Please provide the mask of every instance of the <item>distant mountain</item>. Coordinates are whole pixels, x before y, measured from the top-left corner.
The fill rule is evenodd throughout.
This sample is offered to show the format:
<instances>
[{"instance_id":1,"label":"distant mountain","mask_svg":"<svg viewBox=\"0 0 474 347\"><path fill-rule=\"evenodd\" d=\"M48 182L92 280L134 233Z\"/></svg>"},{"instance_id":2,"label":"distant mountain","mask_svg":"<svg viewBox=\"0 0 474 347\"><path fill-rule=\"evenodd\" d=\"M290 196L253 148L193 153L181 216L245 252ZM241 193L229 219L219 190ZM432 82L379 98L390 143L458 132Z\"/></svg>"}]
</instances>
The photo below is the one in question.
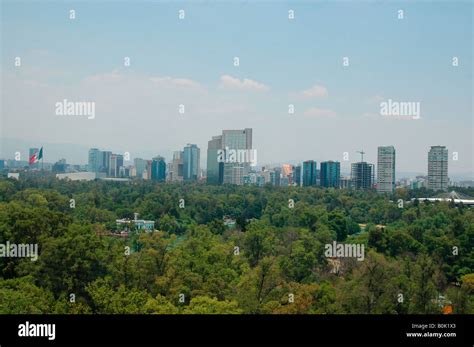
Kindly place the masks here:
<instances>
[{"instance_id":1,"label":"distant mountain","mask_svg":"<svg viewBox=\"0 0 474 347\"><path fill-rule=\"evenodd\" d=\"M0 142L0 159L15 159L15 152L20 152L21 160L28 160L29 148L37 147L40 148L43 146L43 151L44 161L53 163L64 157L68 163L75 164L86 164L88 159L88 153L89 147L81 145L64 143L49 143L45 142L41 143L33 141L29 141L7 138L3 138Z\"/></svg>"},{"instance_id":2,"label":"distant mountain","mask_svg":"<svg viewBox=\"0 0 474 347\"><path fill-rule=\"evenodd\" d=\"M89 146L66 143L54 143L30 141L8 138L0 139L0 159L14 159L16 151L20 152L21 156L21 160L28 160L29 148L37 147L39 148L43 146L44 161L47 162L53 163L63 158L70 164L87 164L88 158L88 150L95 147L105 151L111 151L115 153L123 153L126 151L122 148L117 148L103 147L93 144ZM161 155L166 158L167 161L171 161L173 151L169 150L160 151L145 149L146 150L130 153L130 155L132 160L137 157L145 159L150 159L157 155Z\"/></svg>"}]
</instances>

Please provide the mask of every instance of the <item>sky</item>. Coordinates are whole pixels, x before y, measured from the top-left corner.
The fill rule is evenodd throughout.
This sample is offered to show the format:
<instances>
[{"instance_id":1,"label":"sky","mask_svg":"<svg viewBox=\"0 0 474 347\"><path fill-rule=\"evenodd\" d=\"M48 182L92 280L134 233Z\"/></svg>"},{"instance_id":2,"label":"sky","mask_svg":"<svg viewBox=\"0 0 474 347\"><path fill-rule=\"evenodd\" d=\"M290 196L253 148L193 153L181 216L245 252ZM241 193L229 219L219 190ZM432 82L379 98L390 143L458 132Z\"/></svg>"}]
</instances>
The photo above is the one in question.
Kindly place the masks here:
<instances>
[{"instance_id":1,"label":"sky","mask_svg":"<svg viewBox=\"0 0 474 347\"><path fill-rule=\"evenodd\" d=\"M1 1L1 79L0 156L12 159L16 150L26 153L24 146L44 146L45 161L54 161L64 156L69 162L86 163L88 148L94 147L119 153L128 151L132 158L164 155L170 161L172 151L181 149L189 142L200 146L203 167L206 159L207 141L225 129L253 128L253 147L258 151L258 164L294 162L306 160L339 160L343 169L361 158L357 152L364 149L366 161L376 163L377 146L394 145L397 152L397 171L426 173L427 169L427 152L432 145L445 145L449 149L449 173L474 176L473 79L473 1L408 2L364 1L196 1L81 1L5 1ZM420 103L420 118L381 115L381 102L391 101ZM55 104L64 100L75 102L95 102L95 117L57 115ZM80 146L85 152L67 153L68 145ZM63 148L65 153L48 152L48 145ZM294 10L294 19L288 19L288 10ZM21 66L15 66L15 57L21 57ZM294 114L288 113L290 104L294 105ZM75 10L75 19L70 19L70 10ZM343 66L343 58L348 57L349 65ZM125 67L125 57L130 58L130 65ZM458 58L458 66L453 66L453 57ZM184 105L184 113L179 113L179 105ZM179 18L180 10L184 10L184 19ZM399 19L399 10L403 10L403 19ZM239 66L233 65L238 56Z\"/></svg>"}]
</instances>

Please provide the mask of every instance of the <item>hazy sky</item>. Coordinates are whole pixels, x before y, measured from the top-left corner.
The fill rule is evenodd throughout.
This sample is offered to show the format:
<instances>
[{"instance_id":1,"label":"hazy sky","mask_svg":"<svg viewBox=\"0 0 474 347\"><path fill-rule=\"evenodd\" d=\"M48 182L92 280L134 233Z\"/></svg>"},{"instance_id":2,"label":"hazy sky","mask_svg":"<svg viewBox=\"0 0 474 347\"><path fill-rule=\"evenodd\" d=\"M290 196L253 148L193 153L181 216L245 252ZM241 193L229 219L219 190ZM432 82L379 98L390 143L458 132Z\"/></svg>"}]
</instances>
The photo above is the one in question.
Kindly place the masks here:
<instances>
[{"instance_id":1,"label":"hazy sky","mask_svg":"<svg viewBox=\"0 0 474 347\"><path fill-rule=\"evenodd\" d=\"M253 143L258 152L258 164L308 160L340 160L343 167L360 158L356 151L364 149L367 161L376 162L377 145L394 145L397 151L397 171L427 172L427 153L431 145L446 145L450 153L449 173L474 173L473 136L473 3L456 1L436 2L372 2L248 1L154 2L72 2L52 1L47 3L2 1L1 53L2 91L1 128L2 143L8 138L35 143L69 143L119 152L130 151L132 158L162 153L170 160L169 153L195 142L201 149L202 160L206 157L207 141L225 129L253 128ZM388 100L420 103L421 119L416 120L380 115L380 103ZM95 118L55 115L55 104L63 100L95 102ZM2 157L13 158L10 147L4 146ZM288 104L295 105L295 114L288 114ZM343 162L343 152L349 152L349 162ZM459 59L459 67L452 66L453 56ZM180 9L185 10L185 19L178 19ZM288 20L289 9L294 10L295 18ZM21 66L15 67L15 57L21 57ZM178 113L180 103L185 106L185 114ZM45 160L52 161L60 158L49 158L45 145ZM458 161L451 160L453 151L458 152ZM400 8L404 11L404 19L397 19ZM75 10L76 19L69 19L70 10ZM124 57L130 57L130 66L124 66ZM349 57L349 66L343 66L343 57ZM234 66L234 56L239 58L240 66ZM83 152L82 163L87 161L87 152Z\"/></svg>"}]
</instances>

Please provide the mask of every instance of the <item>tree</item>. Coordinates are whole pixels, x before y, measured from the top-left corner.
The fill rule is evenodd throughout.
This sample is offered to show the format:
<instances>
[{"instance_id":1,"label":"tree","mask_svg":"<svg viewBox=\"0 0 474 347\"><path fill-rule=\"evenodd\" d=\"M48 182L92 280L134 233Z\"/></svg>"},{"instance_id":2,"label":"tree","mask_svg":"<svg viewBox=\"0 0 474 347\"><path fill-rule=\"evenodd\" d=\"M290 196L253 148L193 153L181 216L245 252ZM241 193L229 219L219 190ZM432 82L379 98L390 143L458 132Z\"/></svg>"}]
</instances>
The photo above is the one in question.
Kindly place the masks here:
<instances>
[{"instance_id":1,"label":"tree","mask_svg":"<svg viewBox=\"0 0 474 347\"><path fill-rule=\"evenodd\" d=\"M341 289L341 297L340 304L342 312L347 313L366 314L395 313L398 291L394 281L397 274L397 268L381 255L372 251L367 254L365 259L353 272L350 278L343 283Z\"/></svg>"},{"instance_id":2,"label":"tree","mask_svg":"<svg viewBox=\"0 0 474 347\"><path fill-rule=\"evenodd\" d=\"M439 313L440 309L436 307L435 300L437 300L437 294L434 280L435 270L435 266L430 258L424 254L418 256L413 268L410 278L411 285L410 296L410 313L420 313L424 314L433 313Z\"/></svg>"},{"instance_id":3,"label":"tree","mask_svg":"<svg viewBox=\"0 0 474 347\"><path fill-rule=\"evenodd\" d=\"M0 280L0 314L44 314L51 313L55 303L52 293L35 285L32 277L30 276L6 280Z\"/></svg>"},{"instance_id":4,"label":"tree","mask_svg":"<svg viewBox=\"0 0 474 347\"><path fill-rule=\"evenodd\" d=\"M104 246L98 236L94 234L90 227L72 224L63 236L56 238L45 237L41 243L40 254L36 262L24 262L22 268L21 272L26 273L32 273L36 279L36 282L42 287L52 291L56 298L63 294L75 293L77 295L81 295L85 294L85 287L88 283L105 274L105 269L106 259Z\"/></svg>"},{"instance_id":5,"label":"tree","mask_svg":"<svg viewBox=\"0 0 474 347\"><path fill-rule=\"evenodd\" d=\"M145 312L145 306L150 298L147 292L134 289L128 289L122 284L117 287L113 287L110 278L101 278L87 285L86 289L92 300L92 304L95 313L104 314L137 314Z\"/></svg>"},{"instance_id":6,"label":"tree","mask_svg":"<svg viewBox=\"0 0 474 347\"><path fill-rule=\"evenodd\" d=\"M272 302L278 303L280 295L282 281L280 276L280 272L277 263L273 257L264 257L257 267L247 270L237 287L237 300L246 313L266 313L265 306ZM267 306L272 308L272 305Z\"/></svg>"},{"instance_id":7,"label":"tree","mask_svg":"<svg viewBox=\"0 0 474 347\"><path fill-rule=\"evenodd\" d=\"M328 215L329 227L330 229L336 232L337 237L337 241L344 241L346 238L348 234L348 229L347 222L346 218L341 211L334 210Z\"/></svg>"},{"instance_id":8,"label":"tree","mask_svg":"<svg viewBox=\"0 0 474 347\"><path fill-rule=\"evenodd\" d=\"M270 230L260 224L252 224L250 228L246 231L244 241L244 248L245 254L248 259L251 266L256 266L262 258L270 254L272 247L271 243Z\"/></svg>"},{"instance_id":9,"label":"tree","mask_svg":"<svg viewBox=\"0 0 474 347\"><path fill-rule=\"evenodd\" d=\"M238 303L235 301L219 301L215 298L211 298L206 296L199 296L195 298L192 298L189 305L183 309L183 314L239 314L243 313L242 309L238 308Z\"/></svg>"},{"instance_id":10,"label":"tree","mask_svg":"<svg viewBox=\"0 0 474 347\"><path fill-rule=\"evenodd\" d=\"M179 310L172 302L162 295L158 294L155 298L149 298L144 307L144 313L151 314L178 314Z\"/></svg>"}]
</instances>

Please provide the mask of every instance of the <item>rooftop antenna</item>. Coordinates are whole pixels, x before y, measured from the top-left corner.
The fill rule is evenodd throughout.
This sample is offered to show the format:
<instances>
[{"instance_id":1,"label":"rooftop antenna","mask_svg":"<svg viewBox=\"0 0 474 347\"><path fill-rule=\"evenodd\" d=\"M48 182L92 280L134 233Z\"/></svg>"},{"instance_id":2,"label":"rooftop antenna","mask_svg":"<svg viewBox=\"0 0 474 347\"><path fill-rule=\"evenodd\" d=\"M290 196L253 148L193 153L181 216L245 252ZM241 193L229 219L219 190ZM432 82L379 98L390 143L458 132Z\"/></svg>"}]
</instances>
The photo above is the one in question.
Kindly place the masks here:
<instances>
[{"instance_id":1,"label":"rooftop antenna","mask_svg":"<svg viewBox=\"0 0 474 347\"><path fill-rule=\"evenodd\" d=\"M361 154L361 162L363 162L363 157L365 153L362 149L361 151L358 151L356 152Z\"/></svg>"}]
</instances>

